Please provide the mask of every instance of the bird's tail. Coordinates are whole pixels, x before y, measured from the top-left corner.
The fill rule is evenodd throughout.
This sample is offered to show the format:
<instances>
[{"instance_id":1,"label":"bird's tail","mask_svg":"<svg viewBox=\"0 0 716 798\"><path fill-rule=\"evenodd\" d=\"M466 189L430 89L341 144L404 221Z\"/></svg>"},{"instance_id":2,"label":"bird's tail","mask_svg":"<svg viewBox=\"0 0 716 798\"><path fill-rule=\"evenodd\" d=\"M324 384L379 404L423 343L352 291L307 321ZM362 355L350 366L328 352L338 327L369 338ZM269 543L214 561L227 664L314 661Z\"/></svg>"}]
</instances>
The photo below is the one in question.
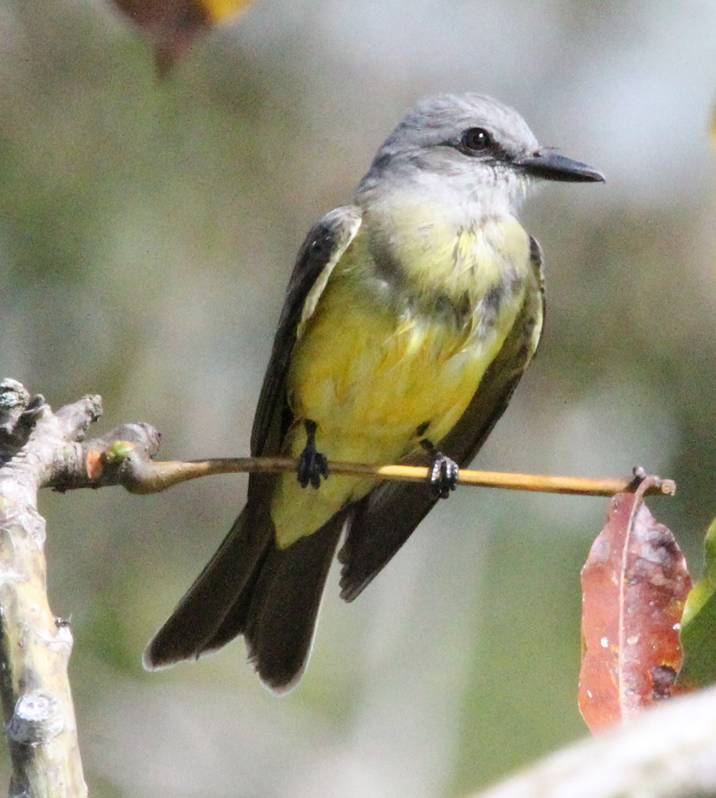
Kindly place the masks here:
<instances>
[{"instance_id":1,"label":"bird's tail","mask_svg":"<svg viewBox=\"0 0 716 798\"><path fill-rule=\"evenodd\" d=\"M144 665L150 669L160 668L216 650L240 634L244 634L251 660L264 683L278 692L290 689L301 676L309 653L325 581L343 524L344 514L340 512L315 533L282 550L275 547L273 525L263 502L258 508L249 503L239 516L218 550L182 599L170 617L151 640L144 654Z\"/></svg>"}]
</instances>

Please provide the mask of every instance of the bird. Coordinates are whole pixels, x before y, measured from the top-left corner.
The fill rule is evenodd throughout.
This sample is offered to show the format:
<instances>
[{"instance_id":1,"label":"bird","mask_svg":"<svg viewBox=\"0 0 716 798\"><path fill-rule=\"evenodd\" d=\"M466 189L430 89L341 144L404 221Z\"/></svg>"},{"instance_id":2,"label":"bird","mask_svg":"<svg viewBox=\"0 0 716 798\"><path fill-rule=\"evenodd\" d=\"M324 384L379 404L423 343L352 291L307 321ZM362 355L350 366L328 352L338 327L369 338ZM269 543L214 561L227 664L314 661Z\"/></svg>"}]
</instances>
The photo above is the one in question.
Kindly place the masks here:
<instances>
[{"instance_id":1,"label":"bird","mask_svg":"<svg viewBox=\"0 0 716 798\"><path fill-rule=\"evenodd\" d=\"M264 685L277 694L292 689L305 671L327 575L340 541L341 597L352 602L387 564L438 500L450 496L462 467L470 463L504 411L539 342L545 316L542 249L515 216L528 189L541 181L603 182L601 172L539 143L523 118L509 106L479 93L437 95L417 102L382 144L349 204L330 211L310 230L295 260L250 435L252 456L287 456L297 458L296 472L250 474L246 504L224 541L144 651L144 666L153 670L216 651L242 634L249 658ZM330 461L428 463L430 478L422 485L330 474Z\"/></svg>"}]
</instances>

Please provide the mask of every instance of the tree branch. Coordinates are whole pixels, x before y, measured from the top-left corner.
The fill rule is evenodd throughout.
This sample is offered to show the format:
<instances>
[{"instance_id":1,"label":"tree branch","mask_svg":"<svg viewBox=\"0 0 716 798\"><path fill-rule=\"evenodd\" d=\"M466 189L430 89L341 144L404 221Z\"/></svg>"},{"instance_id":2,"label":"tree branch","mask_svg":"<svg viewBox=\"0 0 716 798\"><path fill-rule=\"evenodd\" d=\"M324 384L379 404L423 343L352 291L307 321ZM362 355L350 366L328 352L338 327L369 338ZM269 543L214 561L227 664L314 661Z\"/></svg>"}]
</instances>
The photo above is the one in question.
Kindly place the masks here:
<instances>
[{"instance_id":1,"label":"tree branch","mask_svg":"<svg viewBox=\"0 0 716 798\"><path fill-rule=\"evenodd\" d=\"M67 669L72 642L69 625L53 617L46 595L46 567L44 557L45 523L37 510L37 490L48 486L60 491L121 485L135 494L155 493L185 481L214 474L256 471L275 473L296 470L296 461L289 458L239 458L187 461L154 461L161 435L147 423L124 424L105 435L84 442L86 430L102 413L100 397L90 395L53 413L41 395L33 396L16 380L0 381L0 686L13 769L11 794L15 796L69 797L86 796ZM508 489L606 496L636 487L646 474L637 468L633 478L600 480L464 470L458 484ZM330 473L387 480L427 481L429 468L409 465L378 465L330 462ZM671 494L675 489L673 481L657 479L648 492Z\"/></svg>"},{"instance_id":2,"label":"tree branch","mask_svg":"<svg viewBox=\"0 0 716 798\"><path fill-rule=\"evenodd\" d=\"M158 448L159 434L147 424L132 424L117 428L102 438L63 452L64 462L58 461L56 470L46 484L60 491L120 485L135 494L157 493L183 482L211 475L254 472L268 473L295 472L298 464L295 459L283 457L251 457L180 461L156 461L152 459ZM636 467L632 478L587 478L484 471L461 469L457 485L575 495L610 496L625 491L633 491L647 477L644 469ZM431 471L427 466L367 464L329 461L329 474L374 478L379 481L427 482ZM644 494L674 495L676 488L674 481L651 476Z\"/></svg>"},{"instance_id":3,"label":"tree branch","mask_svg":"<svg viewBox=\"0 0 716 798\"><path fill-rule=\"evenodd\" d=\"M658 707L647 710L621 728L583 741L549 756L517 775L472 797L475 798L613 798L705 798L716 794L716 687L671 700Z\"/></svg>"},{"instance_id":4,"label":"tree branch","mask_svg":"<svg viewBox=\"0 0 716 798\"><path fill-rule=\"evenodd\" d=\"M45 522L37 510L37 489L53 470L54 456L67 442L78 438L101 411L99 397L86 397L60 414L54 415L41 395L31 397L22 385L12 380L3 380L0 384L0 608L0 689L6 723L5 727L13 769L9 795L37 798L80 798L87 795L77 740L76 726L67 669L72 643L72 635L68 624L55 618L48 605L44 554Z\"/></svg>"}]
</instances>

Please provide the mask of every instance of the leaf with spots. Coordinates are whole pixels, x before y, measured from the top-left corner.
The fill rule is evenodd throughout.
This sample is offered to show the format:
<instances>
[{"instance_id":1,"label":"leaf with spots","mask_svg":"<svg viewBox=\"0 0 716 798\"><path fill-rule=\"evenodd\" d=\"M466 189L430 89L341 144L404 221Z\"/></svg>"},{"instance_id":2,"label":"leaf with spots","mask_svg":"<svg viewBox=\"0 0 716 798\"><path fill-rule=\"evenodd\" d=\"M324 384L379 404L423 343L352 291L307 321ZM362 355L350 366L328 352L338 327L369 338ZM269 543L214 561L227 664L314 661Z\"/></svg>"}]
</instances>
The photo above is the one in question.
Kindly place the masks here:
<instances>
[{"instance_id":1,"label":"leaf with spots","mask_svg":"<svg viewBox=\"0 0 716 798\"><path fill-rule=\"evenodd\" d=\"M253 0L114 0L115 5L121 9L144 33L154 45L157 68L160 75L164 75L178 59L188 51L198 36L206 32L217 24L229 19L249 6Z\"/></svg>"},{"instance_id":2,"label":"leaf with spots","mask_svg":"<svg viewBox=\"0 0 716 798\"><path fill-rule=\"evenodd\" d=\"M594 732L628 721L635 714L654 703L671 696L682 661L679 631L684 606L691 584L685 559L669 529L656 521L643 501L644 493L656 478L646 477L634 493L619 493L611 501L606 525L593 543L581 576L583 601L582 618L583 655L579 687L579 706L586 724Z\"/></svg>"}]
</instances>

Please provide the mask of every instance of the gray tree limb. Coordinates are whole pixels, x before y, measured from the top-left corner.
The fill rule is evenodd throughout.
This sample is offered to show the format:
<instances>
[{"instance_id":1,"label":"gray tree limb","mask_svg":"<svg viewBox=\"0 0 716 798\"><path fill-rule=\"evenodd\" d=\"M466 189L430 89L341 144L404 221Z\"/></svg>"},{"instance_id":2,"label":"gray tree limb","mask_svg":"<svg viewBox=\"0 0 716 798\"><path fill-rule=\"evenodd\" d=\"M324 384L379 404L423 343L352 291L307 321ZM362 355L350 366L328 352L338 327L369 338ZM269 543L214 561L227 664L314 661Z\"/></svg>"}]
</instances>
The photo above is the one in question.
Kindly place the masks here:
<instances>
[{"instance_id":1,"label":"gray tree limb","mask_svg":"<svg viewBox=\"0 0 716 798\"><path fill-rule=\"evenodd\" d=\"M101 398L91 395L53 412L41 395L32 396L19 382L8 379L0 381L0 690L13 769L10 798L83 798L88 794L83 775L67 667L72 645L71 627L51 613L46 594L45 523L37 509L37 493L42 486L60 490L121 485L133 493L154 493L189 479L218 473L292 470L297 463L287 458L239 458L196 461L155 461L161 437L152 426L142 423L125 424L100 437L84 441L88 427L102 415ZM585 742L557 754L519 776L481 794L480 798L573 798L623 798L673 798L716 795L716 689L671 702L669 706L651 711L623 730ZM539 477L540 487L530 483L534 476L468 472L475 475L472 483L517 489L597 493L634 488L644 476L636 473L636 480L606 481ZM331 463L336 473L370 474L378 478L425 480L427 469L415 469L409 474L399 470L410 467ZM664 479L653 487L654 492L673 493L673 483Z\"/></svg>"},{"instance_id":2,"label":"gray tree limb","mask_svg":"<svg viewBox=\"0 0 716 798\"><path fill-rule=\"evenodd\" d=\"M708 798L716 796L716 686L693 694L669 700L659 707L647 710L625 726L583 741L551 755L513 777L472 797L475 798Z\"/></svg>"},{"instance_id":3,"label":"gray tree limb","mask_svg":"<svg viewBox=\"0 0 716 798\"><path fill-rule=\"evenodd\" d=\"M114 440L132 441L138 450L150 455L158 448L159 435L148 425L127 425L100 439L82 444L87 429L101 414L101 402L98 396L88 396L54 413L41 395L32 396L19 382L7 379L0 382L0 683L6 734L13 768L9 793L12 798L81 798L88 794L83 775L67 667L73 641L69 624L55 617L49 606L46 588L45 523L37 508L37 492L43 485L70 486L87 473L88 451L106 452Z\"/></svg>"}]
</instances>

